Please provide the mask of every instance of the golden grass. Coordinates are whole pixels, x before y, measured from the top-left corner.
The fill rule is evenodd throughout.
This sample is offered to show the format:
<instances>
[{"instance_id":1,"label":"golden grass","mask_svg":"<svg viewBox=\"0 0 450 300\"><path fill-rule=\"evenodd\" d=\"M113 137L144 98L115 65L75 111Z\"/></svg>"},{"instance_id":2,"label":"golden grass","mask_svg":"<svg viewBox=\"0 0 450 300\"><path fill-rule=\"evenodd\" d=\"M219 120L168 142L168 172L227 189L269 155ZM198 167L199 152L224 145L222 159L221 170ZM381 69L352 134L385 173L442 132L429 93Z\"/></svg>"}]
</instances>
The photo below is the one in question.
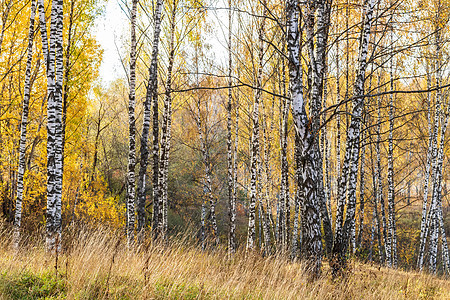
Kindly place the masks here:
<instances>
[{"instance_id":1,"label":"golden grass","mask_svg":"<svg viewBox=\"0 0 450 300\"><path fill-rule=\"evenodd\" d=\"M54 299L62 298L71 299L368 299L450 299L450 282L430 275L375 267L355 262L350 263L350 273L344 278L332 279L326 263L323 268L323 274L319 279L312 282L302 273L302 264L290 262L286 259L273 257L263 258L258 255L246 255L238 252L232 259L228 259L225 251L203 252L184 239L179 239L169 247L148 246L132 251L127 248L122 239L107 230L98 230L94 232L81 232L72 238L72 243L66 246L67 251L58 257L58 278L64 282L64 289L53 295ZM8 245L9 238L6 232L0 233L0 280L10 285L22 274L50 274L54 279L56 272L55 268L56 256L48 255L38 243L30 242L18 253L14 253ZM12 295L7 295L0 282L0 299L11 299Z\"/></svg>"}]
</instances>

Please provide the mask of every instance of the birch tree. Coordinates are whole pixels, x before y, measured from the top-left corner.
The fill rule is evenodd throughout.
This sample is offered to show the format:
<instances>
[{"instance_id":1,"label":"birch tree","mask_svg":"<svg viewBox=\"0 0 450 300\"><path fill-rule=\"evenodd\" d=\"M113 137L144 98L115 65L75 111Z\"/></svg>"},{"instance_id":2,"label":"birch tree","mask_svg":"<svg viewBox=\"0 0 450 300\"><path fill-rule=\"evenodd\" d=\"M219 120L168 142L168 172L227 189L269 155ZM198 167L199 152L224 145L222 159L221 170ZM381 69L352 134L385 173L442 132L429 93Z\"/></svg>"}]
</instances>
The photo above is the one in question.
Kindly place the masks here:
<instances>
[{"instance_id":1,"label":"birch tree","mask_svg":"<svg viewBox=\"0 0 450 300\"><path fill-rule=\"evenodd\" d=\"M154 240L164 239L163 232L164 225L163 222L163 206L160 195L159 188L159 119L158 96L157 90L158 86L157 70L159 38L161 30L161 18L163 6L163 0L157 0L153 16L153 23L154 27L152 49L149 70L149 77L144 105L144 112L141 139L141 148L139 178L137 188L138 210L138 224L137 228L139 233L145 230L145 203L146 197L145 193L147 169L149 157L149 138L151 115L153 112L153 149L152 153L153 159L153 175L152 179L153 191L153 213L152 228Z\"/></svg>"},{"instance_id":2,"label":"birch tree","mask_svg":"<svg viewBox=\"0 0 450 300\"><path fill-rule=\"evenodd\" d=\"M377 187L376 191L377 201L380 205L381 220L382 224L381 223L383 233L384 251L382 255L382 262L385 262L385 260L390 261L390 253L388 244L387 233L387 227L385 213L385 206L383 188L382 173L383 173L381 165L381 148L380 150L381 142L381 122L382 124L381 109L382 104L381 101L381 97L378 97L378 117L377 130L376 153L376 169L377 183ZM381 86L381 74L378 74L378 85Z\"/></svg>"},{"instance_id":3,"label":"birch tree","mask_svg":"<svg viewBox=\"0 0 450 300\"><path fill-rule=\"evenodd\" d=\"M319 275L321 270L322 248L320 225L320 217L318 209L317 186L316 184L318 175L317 156L317 148L314 144L315 138L307 116L303 94L302 74L302 70L300 62L299 34L298 21L300 12L298 2L294 0L288 0L286 4L287 34L287 50L289 61L289 90L292 101L292 113L296 131L299 141L297 147L299 155L300 169L297 183L299 190L302 208L302 250L307 261L307 267L309 272L315 276Z\"/></svg>"},{"instance_id":4,"label":"birch tree","mask_svg":"<svg viewBox=\"0 0 450 300\"><path fill-rule=\"evenodd\" d=\"M310 97L310 114L312 118L312 129L315 138L314 147L317 147L316 151L317 155L317 165L320 169L318 176L318 193L319 201L318 201L320 216L323 224L325 241L327 253L330 254L333 241L333 235L328 212L326 205L326 199L324 191L323 168L323 161L319 142L320 118L324 96L324 79L326 75L327 65L326 52L328 40L328 35L331 12L331 0L324 0L320 1L307 1L305 24L308 55L311 78ZM317 20L315 20L315 13L317 9ZM316 43L313 42L316 35Z\"/></svg>"},{"instance_id":5,"label":"birch tree","mask_svg":"<svg viewBox=\"0 0 450 300\"><path fill-rule=\"evenodd\" d=\"M262 76L263 70L264 48L265 24L265 18L263 18L258 27L258 67L256 77L256 90L254 93L254 99L251 123L252 121L251 150L250 173L250 198L249 207L248 228L246 250L252 250L255 248L256 238L256 211L257 199L259 194L258 189L258 169L258 164L260 157L260 146L259 142L260 138L260 129L259 112L262 93ZM263 16L266 16L266 7L264 1L263 6Z\"/></svg>"},{"instance_id":6,"label":"birch tree","mask_svg":"<svg viewBox=\"0 0 450 300\"><path fill-rule=\"evenodd\" d=\"M62 162L63 141L62 140L62 92L63 70L63 0L57 0L52 2L51 16L50 35L48 62L47 91L48 95L47 100L47 212L46 210L47 247L49 251L59 249L61 240L61 210L63 169Z\"/></svg>"},{"instance_id":7,"label":"birch tree","mask_svg":"<svg viewBox=\"0 0 450 300\"><path fill-rule=\"evenodd\" d=\"M361 246L362 236L365 228L364 225L365 201L366 203L365 192L365 168L366 158L365 135L363 131L362 136L362 140L363 142L361 146L361 152L360 175L360 197L359 222L359 226L358 233L356 239L356 245L355 249L361 250Z\"/></svg>"},{"instance_id":8,"label":"birch tree","mask_svg":"<svg viewBox=\"0 0 450 300\"><path fill-rule=\"evenodd\" d=\"M395 214L395 203L394 170L393 161L394 157L393 150L393 142L394 120L394 95L390 93L389 100L389 126L388 149L388 218L389 225L388 241L390 254L387 257L387 262L389 267L397 268L397 250ZM390 90L394 91L393 57L391 58L390 67ZM393 42L392 33L392 29L391 32L391 46Z\"/></svg>"},{"instance_id":9,"label":"birch tree","mask_svg":"<svg viewBox=\"0 0 450 300\"><path fill-rule=\"evenodd\" d=\"M208 132L206 123L207 121L204 122L202 118L202 112L201 107L202 105L201 96L197 94L196 104L197 112L195 118L201 146L201 151L204 168L204 178L202 179L203 197L201 215L201 241L203 251L206 247L206 233L207 213L207 203L209 203L210 213L209 221L210 221L212 231L211 234L211 240L216 246L219 242L215 207L216 201L213 194L212 177L211 161L209 148L209 144L207 138L207 134ZM208 105L207 100L205 104L206 108Z\"/></svg>"},{"instance_id":10,"label":"birch tree","mask_svg":"<svg viewBox=\"0 0 450 300\"><path fill-rule=\"evenodd\" d=\"M234 164L237 162L233 162L232 130L232 87L233 83L232 78L232 1L228 1L229 10L228 15L228 84L229 88L228 91L227 114L227 180L229 213L230 223L228 247L229 253L234 253L236 250L235 232L236 226L235 222L236 216L236 202L235 193L236 185L234 173Z\"/></svg>"},{"instance_id":11,"label":"birch tree","mask_svg":"<svg viewBox=\"0 0 450 300\"><path fill-rule=\"evenodd\" d=\"M441 87L442 83L442 68L443 64L442 53L442 47L443 43L442 38L442 31L445 21L438 17L433 21L434 31L434 70L437 89L436 94L435 108L433 126L431 122L430 110L428 110L429 136L429 143L424 188L419 254L417 263L419 270L423 269L426 244L429 235L429 270L434 274L437 270L437 257L439 233L441 233L443 263L445 273L450 269L450 264L448 251L448 247L442 215L441 189L442 179L443 149L448 121L449 107L449 102L443 101L443 96ZM431 185L431 202L427 210L427 202L429 185ZM442 7L439 1L436 11L441 13ZM431 76L427 76L427 86L431 86ZM427 102L430 103L430 92L427 95ZM428 182L430 174L432 182Z\"/></svg>"},{"instance_id":12,"label":"birch tree","mask_svg":"<svg viewBox=\"0 0 450 300\"><path fill-rule=\"evenodd\" d=\"M163 214L162 213L163 221L163 237L167 239L168 217L168 182L169 158L171 141L172 113L172 88L173 80L172 75L175 59L175 41L176 19L176 15L178 7L178 0L174 0L171 7L171 13L169 25L169 52L165 95L162 128L161 148L159 172L159 182L160 186L159 189L161 198Z\"/></svg>"},{"instance_id":13,"label":"birch tree","mask_svg":"<svg viewBox=\"0 0 450 300\"><path fill-rule=\"evenodd\" d=\"M348 246L348 242L351 225L354 224L356 205L356 190L360 144L360 130L362 114L364 107L364 89L365 73L367 65L368 47L371 27L376 0L368 0L365 6L363 18L363 25L361 33L358 62L358 69L354 85L353 100L353 107L350 125L348 130L346 147L343 170L343 175L339 184L339 189L341 190L340 197L347 197L346 187L348 179L348 203L346 213L345 221L342 227L337 227L332 251L333 257L333 273L339 272L342 267L345 266L345 259ZM338 200L345 203L345 199Z\"/></svg>"},{"instance_id":14,"label":"birch tree","mask_svg":"<svg viewBox=\"0 0 450 300\"><path fill-rule=\"evenodd\" d=\"M25 165L26 145L27 130L31 87L31 67L33 54L34 29L36 10L36 1L32 0L31 5L29 23L29 29L27 49L27 55L24 86L22 116L20 127L19 156L17 183L17 190L14 222L13 245L14 249L18 249L20 238L20 230L22 215L23 194Z\"/></svg>"},{"instance_id":15,"label":"birch tree","mask_svg":"<svg viewBox=\"0 0 450 300\"><path fill-rule=\"evenodd\" d=\"M136 131L135 108L136 102L135 98L136 82L136 61L137 55L136 48L137 44L136 39L136 19L138 0L132 0L131 17L131 41L130 58L129 97L128 110L129 132L129 149L128 156L127 179L127 242L129 246L134 242L135 220L135 176L136 154Z\"/></svg>"}]
</instances>

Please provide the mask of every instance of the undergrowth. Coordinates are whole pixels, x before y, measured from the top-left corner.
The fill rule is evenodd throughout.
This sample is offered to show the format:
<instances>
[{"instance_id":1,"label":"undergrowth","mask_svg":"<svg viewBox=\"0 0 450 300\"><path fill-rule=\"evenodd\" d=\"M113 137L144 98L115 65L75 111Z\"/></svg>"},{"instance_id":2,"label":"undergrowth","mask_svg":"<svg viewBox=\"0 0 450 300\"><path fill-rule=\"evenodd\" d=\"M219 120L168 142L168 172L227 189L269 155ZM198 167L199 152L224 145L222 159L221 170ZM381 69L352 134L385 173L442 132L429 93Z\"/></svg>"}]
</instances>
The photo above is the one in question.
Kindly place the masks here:
<instances>
[{"instance_id":1,"label":"undergrowth","mask_svg":"<svg viewBox=\"0 0 450 300\"><path fill-rule=\"evenodd\" d=\"M45 251L39 238L27 238L17 253L10 248L10 238L7 231L0 232L0 299L154 299L365 299L450 299L450 281L429 274L396 270L350 261L348 271L344 277L333 278L325 261L321 278L312 281L304 275L302 262L292 262L282 256L263 257L258 254L249 254L241 251L231 257L222 249L207 251L201 251L189 237L179 237L167 245L143 245L129 248L119 233L101 229L91 231L81 231L64 234L63 252L57 255Z\"/></svg>"}]
</instances>

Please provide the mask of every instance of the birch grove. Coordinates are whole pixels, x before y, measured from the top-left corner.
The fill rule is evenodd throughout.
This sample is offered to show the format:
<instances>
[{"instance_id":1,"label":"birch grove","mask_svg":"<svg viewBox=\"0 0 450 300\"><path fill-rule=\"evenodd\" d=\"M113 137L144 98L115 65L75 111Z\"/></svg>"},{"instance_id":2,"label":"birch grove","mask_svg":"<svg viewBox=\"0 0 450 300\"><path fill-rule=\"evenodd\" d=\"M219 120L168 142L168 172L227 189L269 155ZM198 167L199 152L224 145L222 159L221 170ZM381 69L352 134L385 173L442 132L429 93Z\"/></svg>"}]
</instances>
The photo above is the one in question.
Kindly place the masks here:
<instances>
[{"instance_id":1,"label":"birch grove","mask_svg":"<svg viewBox=\"0 0 450 300\"><path fill-rule=\"evenodd\" d=\"M111 55L95 32L109 26L98 16L109 13L100 0L33 0L19 5L17 1L1 1L0 16L0 217L5 226L11 225L11 246L17 251L28 234L45 228L46 250L54 254L68 246L67 240L83 228L111 227L126 240L127 251L138 251L156 245L166 252L180 237L205 252L225 250L231 262L241 251L255 259L285 257L287 263L300 262L311 281L319 278L328 265L334 278L352 270L349 261L357 260L395 269L415 269L440 276L450 274L448 242L449 220L448 124L450 116L449 46L450 6L447 0L431 0L404 2L385 0L344 0L230 1L220 2L173 0L130 0L116 5L123 19L116 18L125 38L116 38L117 66L108 61Z\"/></svg>"}]
</instances>

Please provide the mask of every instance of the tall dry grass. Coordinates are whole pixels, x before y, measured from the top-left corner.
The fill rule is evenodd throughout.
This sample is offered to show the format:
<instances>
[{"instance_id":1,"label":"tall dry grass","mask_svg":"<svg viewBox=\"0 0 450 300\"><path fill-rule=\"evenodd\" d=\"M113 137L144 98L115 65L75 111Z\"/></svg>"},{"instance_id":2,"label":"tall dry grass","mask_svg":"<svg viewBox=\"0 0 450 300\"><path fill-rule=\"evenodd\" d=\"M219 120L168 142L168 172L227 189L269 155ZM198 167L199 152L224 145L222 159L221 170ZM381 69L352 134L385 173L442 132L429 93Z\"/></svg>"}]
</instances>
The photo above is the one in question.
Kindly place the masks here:
<instances>
[{"instance_id":1,"label":"tall dry grass","mask_svg":"<svg viewBox=\"0 0 450 300\"><path fill-rule=\"evenodd\" d=\"M20 252L14 253L9 246L10 238L8 230L0 231L0 281L10 289L0 288L0 299L11 299L13 282L23 274L44 275L63 282L62 287L52 294L54 298L79 299L450 299L450 281L425 274L380 268L355 262L350 262L350 271L345 278L331 279L328 267L324 264L323 275L317 280L310 282L303 272L301 263L293 263L281 257L262 257L258 255L246 255L241 251L231 258L227 258L226 252L220 249L212 252L203 252L193 245L190 238L180 237L168 246L148 245L132 250L127 249L123 238L118 234L105 229L98 229L93 231L79 231L75 233L65 233L69 240L64 245L65 252L58 255L49 255L41 245L39 238L28 239Z\"/></svg>"}]
</instances>

